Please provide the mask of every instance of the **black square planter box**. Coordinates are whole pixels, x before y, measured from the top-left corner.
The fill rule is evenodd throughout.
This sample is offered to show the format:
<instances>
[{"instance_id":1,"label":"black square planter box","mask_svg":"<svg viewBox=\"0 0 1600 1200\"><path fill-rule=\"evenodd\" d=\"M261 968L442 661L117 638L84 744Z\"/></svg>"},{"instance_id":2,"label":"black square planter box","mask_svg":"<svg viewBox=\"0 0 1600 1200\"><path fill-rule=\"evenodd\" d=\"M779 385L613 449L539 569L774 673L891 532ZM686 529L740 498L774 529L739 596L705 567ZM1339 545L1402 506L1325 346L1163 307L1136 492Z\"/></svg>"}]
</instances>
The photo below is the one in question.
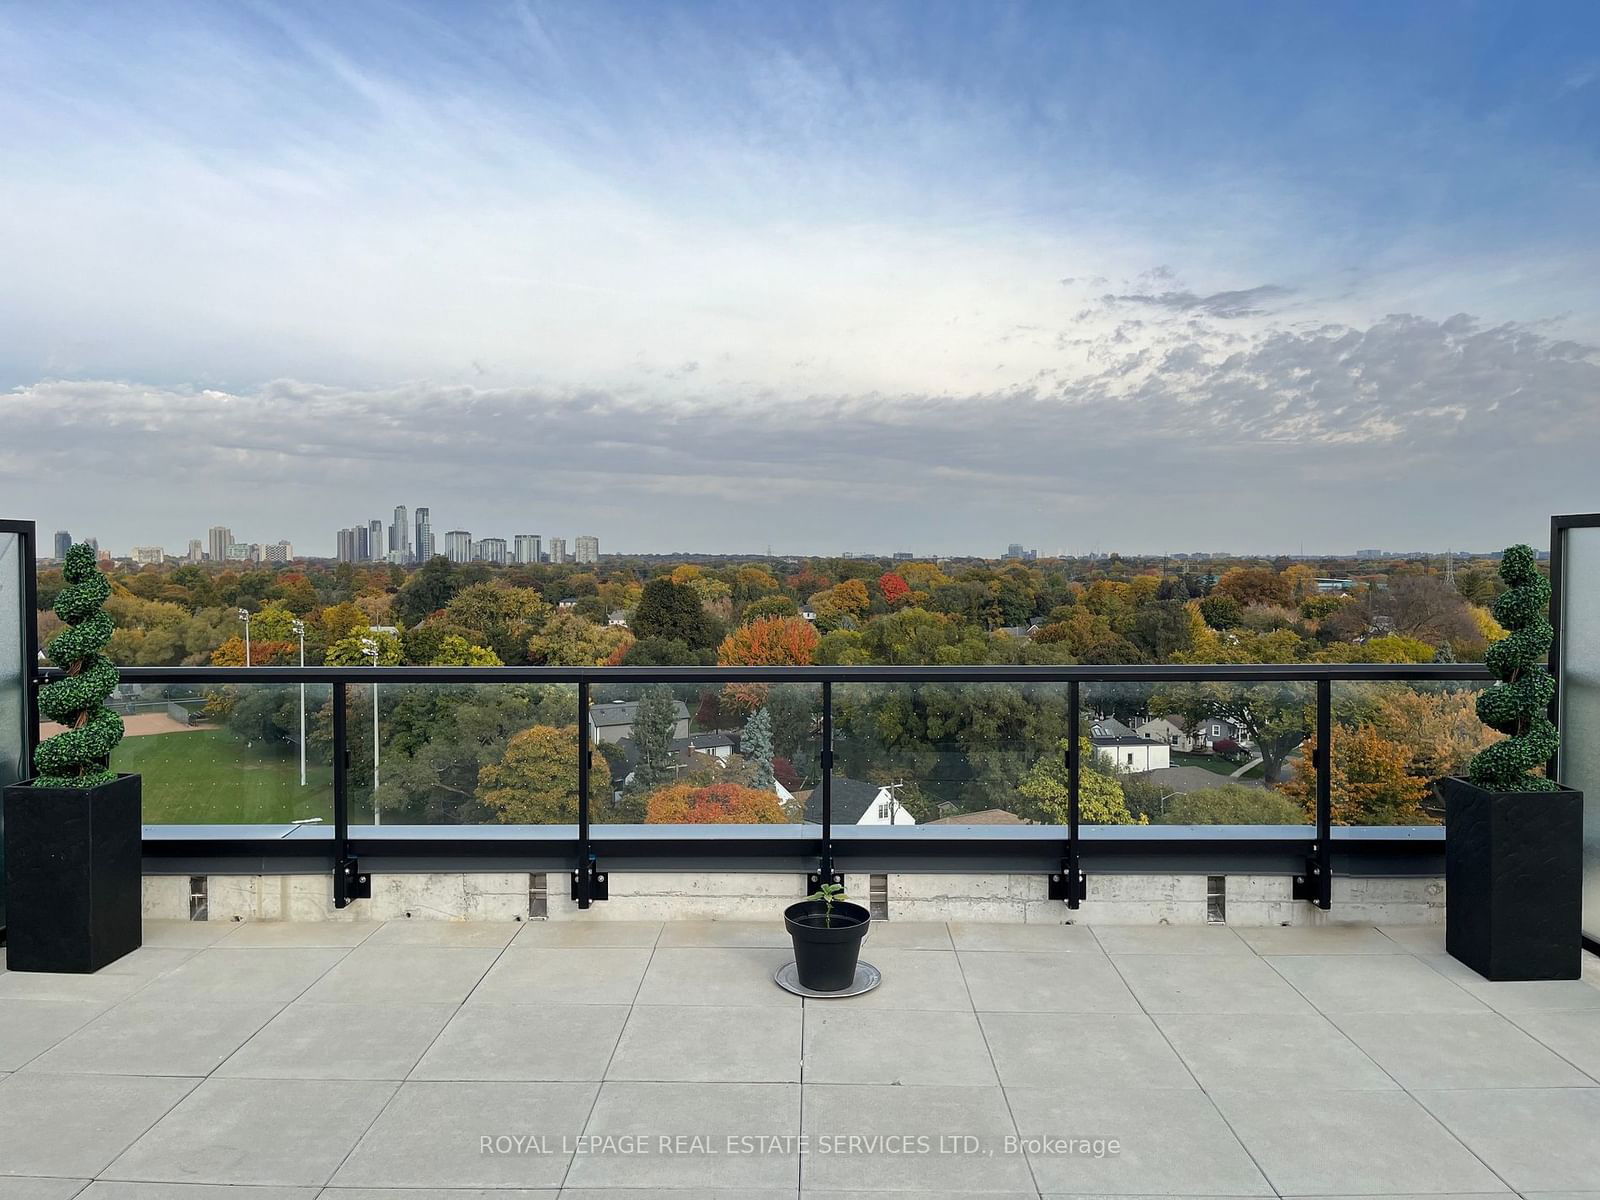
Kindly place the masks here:
<instances>
[{"instance_id":1,"label":"black square planter box","mask_svg":"<svg viewBox=\"0 0 1600 1200\"><path fill-rule=\"evenodd\" d=\"M91 789L37 788L26 782L4 788L5 872L7 903L7 967L12 971L78 973L94 972L137 949L141 943L142 881L141 779L125 773L113 781Z\"/></svg>"},{"instance_id":2,"label":"black square planter box","mask_svg":"<svg viewBox=\"0 0 1600 1200\"><path fill-rule=\"evenodd\" d=\"M1543 980L1579 978L1581 970L1583 793L1568 789L1550 792L1491 792L1458 777L1440 779L1437 788L1446 805L1446 948L1450 954L1489 980Z\"/></svg>"}]
</instances>

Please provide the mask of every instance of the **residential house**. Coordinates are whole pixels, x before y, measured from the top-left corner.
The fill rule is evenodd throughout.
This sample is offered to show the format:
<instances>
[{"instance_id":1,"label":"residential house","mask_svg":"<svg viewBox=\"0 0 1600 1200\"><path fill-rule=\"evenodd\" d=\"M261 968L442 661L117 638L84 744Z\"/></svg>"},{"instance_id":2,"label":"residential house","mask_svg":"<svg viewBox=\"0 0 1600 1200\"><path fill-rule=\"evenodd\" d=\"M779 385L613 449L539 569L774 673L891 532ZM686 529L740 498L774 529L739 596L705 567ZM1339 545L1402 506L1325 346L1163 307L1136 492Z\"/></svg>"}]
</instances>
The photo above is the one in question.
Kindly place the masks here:
<instances>
[{"instance_id":1,"label":"residential house","mask_svg":"<svg viewBox=\"0 0 1600 1200\"><path fill-rule=\"evenodd\" d=\"M618 742L631 737L639 706L638 701L614 701L609 703L594 705L590 711L591 736L595 742ZM674 701L674 717L673 738L687 739L689 735L689 713L684 701Z\"/></svg>"},{"instance_id":2,"label":"residential house","mask_svg":"<svg viewBox=\"0 0 1600 1200\"><path fill-rule=\"evenodd\" d=\"M1195 738L1189 731L1184 718L1176 714L1170 714L1163 717L1152 718L1137 726L1134 731L1138 736L1151 740L1165 743L1173 750L1180 752L1192 752L1195 747Z\"/></svg>"},{"instance_id":3,"label":"residential house","mask_svg":"<svg viewBox=\"0 0 1600 1200\"><path fill-rule=\"evenodd\" d=\"M614 627L627 628L628 624L627 614L625 610L621 609L613 610L609 613L607 622L608 626Z\"/></svg>"},{"instance_id":4,"label":"residential house","mask_svg":"<svg viewBox=\"0 0 1600 1200\"><path fill-rule=\"evenodd\" d=\"M1091 737L1090 741L1097 754L1107 759L1121 771L1140 773L1169 768L1171 747L1166 743L1154 741L1130 733L1126 736L1100 737Z\"/></svg>"},{"instance_id":5,"label":"residential house","mask_svg":"<svg viewBox=\"0 0 1600 1200\"><path fill-rule=\"evenodd\" d=\"M1133 738L1137 736L1134 730L1116 718L1107 716L1097 716L1090 722L1090 735L1092 739Z\"/></svg>"},{"instance_id":6,"label":"residential house","mask_svg":"<svg viewBox=\"0 0 1600 1200\"><path fill-rule=\"evenodd\" d=\"M880 785L834 776L831 785L832 820L834 825L916 825L917 821L893 794L893 785ZM813 823L822 822L822 789L819 785L805 799L804 820Z\"/></svg>"},{"instance_id":7,"label":"residential house","mask_svg":"<svg viewBox=\"0 0 1600 1200\"><path fill-rule=\"evenodd\" d=\"M1194 730L1195 749L1205 751L1213 751L1218 742L1232 741L1243 747L1250 745L1250 740L1246 731L1236 723L1226 718L1218 716L1209 716L1198 722Z\"/></svg>"}]
</instances>

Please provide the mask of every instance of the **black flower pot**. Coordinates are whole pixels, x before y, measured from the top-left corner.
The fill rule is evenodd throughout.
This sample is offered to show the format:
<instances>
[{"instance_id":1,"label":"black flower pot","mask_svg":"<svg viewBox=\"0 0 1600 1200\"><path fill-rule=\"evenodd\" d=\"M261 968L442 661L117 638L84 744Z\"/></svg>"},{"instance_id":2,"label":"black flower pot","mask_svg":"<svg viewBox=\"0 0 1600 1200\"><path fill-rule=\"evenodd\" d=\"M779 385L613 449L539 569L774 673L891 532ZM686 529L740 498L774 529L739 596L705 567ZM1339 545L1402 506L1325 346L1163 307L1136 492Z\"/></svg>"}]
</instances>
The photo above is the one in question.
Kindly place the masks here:
<instances>
[{"instance_id":1,"label":"black flower pot","mask_svg":"<svg viewBox=\"0 0 1600 1200\"><path fill-rule=\"evenodd\" d=\"M1449 954L1490 980L1578 979L1581 970L1583 793L1566 788L1547 792L1492 792L1459 777L1440 779L1436 787L1446 806L1446 947Z\"/></svg>"},{"instance_id":2,"label":"black flower pot","mask_svg":"<svg viewBox=\"0 0 1600 1200\"><path fill-rule=\"evenodd\" d=\"M12 971L92 973L137 949L141 943L141 781L138 775L123 774L108 783L89 789L38 788L26 782L4 788L5 876L7 903L7 968Z\"/></svg>"},{"instance_id":3,"label":"black flower pot","mask_svg":"<svg viewBox=\"0 0 1600 1200\"><path fill-rule=\"evenodd\" d=\"M829 915L828 906L819 900L804 900L787 908L784 914L786 926L792 938L798 981L804 988L821 992L842 991L853 984L861 944L870 926L870 913L866 908L850 902L834 901Z\"/></svg>"}]
</instances>

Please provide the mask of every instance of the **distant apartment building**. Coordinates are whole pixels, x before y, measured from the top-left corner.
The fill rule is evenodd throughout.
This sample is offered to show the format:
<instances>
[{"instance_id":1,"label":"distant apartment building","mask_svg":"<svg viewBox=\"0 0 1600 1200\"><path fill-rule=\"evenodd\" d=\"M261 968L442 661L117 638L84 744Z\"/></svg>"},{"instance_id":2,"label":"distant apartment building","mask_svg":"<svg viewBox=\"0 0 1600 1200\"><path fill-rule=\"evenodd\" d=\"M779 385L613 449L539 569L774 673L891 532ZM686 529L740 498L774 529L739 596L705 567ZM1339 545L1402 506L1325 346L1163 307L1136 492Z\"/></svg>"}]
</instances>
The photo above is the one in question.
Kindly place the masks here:
<instances>
[{"instance_id":1,"label":"distant apartment building","mask_svg":"<svg viewBox=\"0 0 1600 1200\"><path fill-rule=\"evenodd\" d=\"M551 537L550 542L549 562L554 563L563 563L568 562L566 542L565 538Z\"/></svg>"},{"instance_id":2,"label":"distant apartment building","mask_svg":"<svg viewBox=\"0 0 1600 1200\"><path fill-rule=\"evenodd\" d=\"M61 530L54 533L54 559L59 560L64 560L73 543L69 531Z\"/></svg>"},{"instance_id":3,"label":"distant apartment building","mask_svg":"<svg viewBox=\"0 0 1600 1200\"><path fill-rule=\"evenodd\" d=\"M365 560L365 527L353 527L338 530L336 541L336 561L340 563L351 563Z\"/></svg>"},{"instance_id":4,"label":"distant apartment building","mask_svg":"<svg viewBox=\"0 0 1600 1200\"><path fill-rule=\"evenodd\" d=\"M221 563L227 560L229 547L234 544L233 535L229 528L218 525L210 528L208 532L208 545L210 561L217 563Z\"/></svg>"},{"instance_id":5,"label":"distant apartment building","mask_svg":"<svg viewBox=\"0 0 1600 1200\"><path fill-rule=\"evenodd\" d=\"M513 561L518 564L536 564L540 562L542 557L542 540L541 535L519 534L514 536L513 543Z\"/></svg>"},{"instance_id":6,"label":"distant apartment building","mask_svg":"<svg viewBox=\"0 0 1600 1200\"><path fill-rule=\"evenodd\" d=\"M388 560L391 564L404 565L410 561L411 551L411 537L406 506L400 505L394 508L393 521L389 527L388 538Z\"/></svg>"},{"instance_id":7,"label":"distant apartment building","mask_svg":"<svg viewBox=\"0 0 1600 1200\"><path fill-rule=\"evenodd\" d=\"M294 557L291 543L285 539L273 544L269 544L261 546L261 561L268 563L286 563L292 561Z\"/></svg>"},{"instance_id":8,"label":"distant apartment building","mask_svg":"<svg viewBox=\"0 0 1600 1200\"><path fill-rule=\"evenodd\" d=\"M224 549L223 556L223 562L247 562L253 560L255 556L255 547L250 544L233 542Z\"/></svg>"},{"instance_id":9,"label":"distant apartment building","mask_svg":"<svg viewBox=\"0 0 1600 1200\"><path fill-rule=\"evenodd\" d=\"M483 538L474 545L474 560L497 565L504 565L507 561L507 544L505 539L497 537Z\"/></svg>"},{"instance_id":10,"label":"distant apartment building","mask_svg":"<svg viewBox=\"0 0 1600 1200\"><path fill-rule=\"evenodd\" d=\"M895 551L892 556L892 560L898 562L913 561L915 556L912 552L906 551Z\"/></svg>"},{"instance_id":11,"label":"distant apartment building","mask_svg":"<svg viewBox=\"0 0 1600 1200\"><path fill-rule=\"evenodd\" d=\"M159 546L134 546L131 551L130 556L135 565L161 565L165 559L163 547Z\"/></svg>"},{"instance_id":12,"label":"distant apartment building","mask_svg":"<svg viewBox=\"0 0 1600 1200\"><path fill-rule=\"evenodd\" d=\"M384 561L387 557L387 550L383 523L377 519L371 519L367 525L367 542L363 558L367 561Z\"/></svg>"},{"instance_id":13,"label":"distant apartment building","mask_svg":"<svg viewBox=\"0 0 1600 1200\"><path fill-rule=\"evenodd\" d=\"M473 541L469 531L461 530L451 530L445 534L445 554L450 562L460 564L472 561L473 553Z\"/></svg>"},{"instance_id":14,"label":"distant apartment building","mask_svg":"<svg viewBox=\"0 0 1600 1200\"><path fill-rule=\"evenodd\" d=\"M197 564L203 562L205 553L204 544L200 539L189 539L186 561L192 564Z\"/></svg>"},{"instance_id":15,"label":"distant apartment building","mask_svg":"<svg viewBox=\"0 0 1600 1200\"><path fill-rule=\"evenodd\" d=\"M415 528L416 540L414 549L416 562L420 564L428 561L434 556L434 537L431 529L430 510L426 507L418 507L415 511Z\"/></svg>"},{"instance_id":16,"label":"distant apartment building","mask_svg":"<svg viewBox=\"0 0 1600 1200\"><path fill-rule=\"evenodd\" d=\"M596 564L599 560L599 542L597 537L592 535L580 535L575 538L574 547L574 561L579 564Z\"/></svg>"}]
</instances>

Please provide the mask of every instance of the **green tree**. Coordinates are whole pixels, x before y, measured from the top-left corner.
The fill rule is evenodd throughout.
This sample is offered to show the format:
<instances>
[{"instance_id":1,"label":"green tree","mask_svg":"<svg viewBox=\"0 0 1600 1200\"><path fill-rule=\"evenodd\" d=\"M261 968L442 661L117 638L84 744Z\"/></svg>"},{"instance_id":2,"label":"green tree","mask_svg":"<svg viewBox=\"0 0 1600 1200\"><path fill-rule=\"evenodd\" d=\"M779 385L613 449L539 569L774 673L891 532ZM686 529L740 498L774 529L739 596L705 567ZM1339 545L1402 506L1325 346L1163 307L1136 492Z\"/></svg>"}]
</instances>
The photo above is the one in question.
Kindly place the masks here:
<instances>
[{"instance_id":1,"label":"green tree","mask_svg":"<svg viewBox=\"0 0 1600 1200\"><path fill-rule=\"evenodd\" d=\"M634 788L647 791L671 781L674 775L672 742L676 719L676 698L670 688L663 685L646 689L638 702L632 733L638 756L634 776Z\"/></svg>"},{"instance_id":2,"label":"green tree","mask_svg":"<svg viewBox=\"0 0 1600 1200\"><path fill-rule=\"evenodd\" d=\"M721 641L721 630L718 624L705 610L700 596L693 587L661 576L645 584L631 623L632 632L638 639L659 638L679 641L695 649L711 649Z\"/></svg>"},{"instance_id":3,"label":"green tree","mask_svg":"<svg viewBox=\"0 0 1600 1200\"><path fill-rule=\"evenodd\" d=\"M1307 823L1307 816L1299 805L1274 791L1235 784L1225 784L1219 787L1203 789L1173 797L1158 820L1167 824L1301 825Z\"/></svg>"},{"instance_id":4,"label":"green tree","mask_svg":"<svg viewBox=\"0 0 1600 1200\"><path fill-rule=\"evenodd\" d=\"M750 785L755 788L771 788L774 782L773 769L774 746L772 735L772 721L765 707L754 710L746 722L741 739L741 753L751 768Z\"/></svg>"},{"instance_id":5,"label":"green tree","mask_svg":"<svg viewBox=\"0 0 1600 1200\"><path fill-rule=\"evenodd\" d=\"M483 766L478 775L477 799L503 824L573 824L577 819L578 774L577 731L576 726L556 727L541 725L520 731L511 737L500 761ZM602 811L609 800L609 771L602 755L592 750L590 799L592 811Z\"/></svg>"},{"instance_id":6,"label":"green tree","mask_svg":"<svg viewBox=\"0 0 1600 1200\"><path fill-rule=\"evenodd\" d=\"M428 665L445 666L501 666L503 661L492 650L472 644L459 635L449 635L443 639L438 649L430 659Z\"/></svg>"},{"instance_id":7,"label":"green tree","mask_svg":"<svg viewBox=\"0 0 1600 1200\"><path fill-rule=\"evenodd\" d=\"M384 666L400 665L403 660L402 643L396 634L368 628L350 633L329 646L324 659L325 665L356 666L372 665L373 660L364 643L372 642L376 644L378 650L377 665Z\"/></svg>"},{"instance_id":8,"label":"green tree","mask_svg":"<svg viewBox=\"0 0 1600 1200\"><path fill-rule=\"evenodd\" d=\"M562 611L550 618L541 631L530 638L527 645L527 653L534 663L553 666L601 666L633 642L633 638L627 629L598 625L570 612Z\"/></svg>"},{"instance_id":9,"label":"green tree","mask_svg":"<svg viewBox=\"0 0 1600 1200\"><path fill-rule=\"evenodd\" d=\"M1069 742L1064 738L1057 747L1060 752L1039 759L1018 784L1017 791L1024 801L1013 808L1018 814L1046 824L1068 825L1070 818L1070 774L1064 758ZM1127 806L1121 784L1115 776L1099 768L1091 743L1084 738L1080 742L1081 764L1079 786L1079 820L1085 824L1127 824L1144 823L1144 818L1135 818Z\"/></svg>"},{"instance_id":10,"label":"green tree","mask_svg":"<svg viewBox=\"0 0 1600 1200\"><path fill-rule=\"evenodd\" d=\"M436 555L416 571L397 593L394 602L396 616L406 625L415 625L431 614L445 608L463 586L457 567L442 555Z\"/></svg>"}]
</instances>

